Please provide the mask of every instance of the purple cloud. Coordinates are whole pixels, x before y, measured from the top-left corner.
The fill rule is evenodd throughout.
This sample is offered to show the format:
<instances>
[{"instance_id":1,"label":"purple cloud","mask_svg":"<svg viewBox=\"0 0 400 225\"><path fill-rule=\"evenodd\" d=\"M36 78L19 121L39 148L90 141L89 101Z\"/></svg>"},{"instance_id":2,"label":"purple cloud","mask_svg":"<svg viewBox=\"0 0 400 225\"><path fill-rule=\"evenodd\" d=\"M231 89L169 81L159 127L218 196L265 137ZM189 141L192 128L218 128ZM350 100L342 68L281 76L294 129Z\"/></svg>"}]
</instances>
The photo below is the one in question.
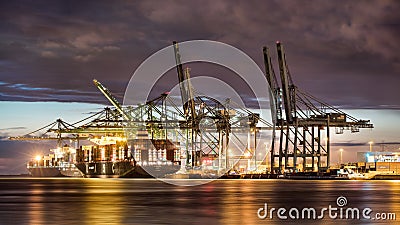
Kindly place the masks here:
<instances>
[{"instance_id":1,"label":"purple cloud","mask_svg":"<svg viewBox=\"0 0 400 225\"><path fill-rule=\"evenodd\" d=\"M0 72L1 82L13 84L22 84L32 88L44 88L43 90L29 91L29 95L0 85L0 100L39 101L46 95L46 99L60 101L103 102L103 96L95 94L96 90L90 82L94 78L101 80L112 90L117 93L122 93L134 69L151 54L176 40L207 39L225 42L235 46L247 53L263 68L261 49L263 45L267 45L273 50L275 41L280 40L285 44L290 70L296 85L335 105L356 108L399 108L400 104L398 87L400 67L399 50L400 22L400 3L396 1L375 1L363 2L343 1L335 2L308 1L304 2L282 1L238 1L234 3L227 1L157 1L137 1L133 2L117 1L110 3L105 1L63 2L43 1L39 2L21 1L1 2L0 25ZM176 86L177 78L163 84L166 88ZM275 52L273 51L275 70L278 72ZM74 90L74 92L60 94L61 90ZM59 90L53 94L48 90Z\"/></svg>"}]
</instances>

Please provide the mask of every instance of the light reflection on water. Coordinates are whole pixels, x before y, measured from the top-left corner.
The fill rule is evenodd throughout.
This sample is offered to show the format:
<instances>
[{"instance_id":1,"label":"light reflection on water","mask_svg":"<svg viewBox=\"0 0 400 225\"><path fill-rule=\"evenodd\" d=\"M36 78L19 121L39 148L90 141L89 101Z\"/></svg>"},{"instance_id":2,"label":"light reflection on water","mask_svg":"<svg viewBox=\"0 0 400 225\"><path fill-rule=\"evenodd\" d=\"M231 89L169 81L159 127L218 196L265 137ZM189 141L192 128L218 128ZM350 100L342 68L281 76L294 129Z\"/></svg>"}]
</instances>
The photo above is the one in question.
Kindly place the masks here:
<instances>
[{"instance_id":1,"label":"light reflection on water","mask_svg":"<svg viewBox=\"0 0 400 225\"><path fill-rule=\"evenodd\" d=\"M84 179L62 178L40 179L0 179L0 224L175 224L200 224L204 225L223 224L307 224L311 223L316 224L396 224L397 221L333 220L326 216L321 220L279 220L275 215L274 219L260 220L255 212L267 202L269 207L301 208L312 207L319 209L331 205L336 207L336 198L340 196L346 196L349 204L345 207L371 208L376 212L394 212L400 218L400 182L396 181L306 181L274 180L219 180L200 186L189 187L169 185L156 180L148 179Z\"/></svg>"}]
</instances>

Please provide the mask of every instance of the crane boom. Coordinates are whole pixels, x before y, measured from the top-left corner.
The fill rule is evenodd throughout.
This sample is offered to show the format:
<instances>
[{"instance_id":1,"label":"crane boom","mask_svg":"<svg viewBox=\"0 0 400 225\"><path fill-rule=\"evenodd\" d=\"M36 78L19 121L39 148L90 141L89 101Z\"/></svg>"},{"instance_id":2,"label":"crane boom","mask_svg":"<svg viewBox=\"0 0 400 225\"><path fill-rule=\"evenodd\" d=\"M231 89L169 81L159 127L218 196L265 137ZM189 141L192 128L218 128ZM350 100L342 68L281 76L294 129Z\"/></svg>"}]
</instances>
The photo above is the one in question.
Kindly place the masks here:
<instances>
[{"instance_id":1,"label":"crane boom","mask_svg":"<svg viewBox=\"0 0 400 225\"><path fill-rule=\"evenodd\" d=\"M132 121L132 117L123 111L122 107L115 97L114 97L108 89L98 81L95 78L93 81L96 86L110 102L121 114L126 119L130 121Z\"/></svg>"},{"instance_id":2,"label":"crane boom","mask_svg":"<svg viewBox=\"0 0 400 225\"><path fill-rule=\"evenodd\" d=\"M283 96L284 104L286 119L288 123L292 123L293 122L293 118L292 113L294 109L292 107L292 101L290 92L289 87L289 76L287 70L286 60L285 55L283 48L283 45L279 42L277 42L278 61L279 61L280 74L282 85Z\"/></svg>"},{"instance_id":3,"label":"crane boom","mask_svg":"<svg viewBox=\"0 0 400 225\"><path fill-rule=\"evenodd\" d=\"M181 95L183 106L184 112L187 117L188 113L188 107L187 103L188 99L188 95L187 91L185 87L185 77L182 64L181 62L181 58L178 45L176 41L173 41L174 50L176 63L176 67L177 71L179 84L180 88Z\"/></svg>"},{"instance_id":4,"label":"crane boom","mask_svg":"<svg viewBox=\"0 0 400 225\"><path fill-rule=\"evenodd\" d=\"M277 80L273 71L273 69L269 52L269 50L267 47L263 47L264 65L265 65L266 77L272 91L275 91L278 87Z\"/></svg>"},{"instance_id":5,"label":"crane boom","mask_svg":"<svg viewBox=\"0 0 400 225\"><path fill-rule=\"evenodd\" d=\"M187 118L189 115L189 110L191 111L190 114L193 120L196 116L195 109L195 105L194 98L190 81L190 78L189 69L183 70L183 67L181 61L181 56L179 52L178 42L174 41L173 44L175 56L176 64L180 89L181 94L182 98L183 107L185 115Z\"/></svg>"},{"instance_id":6,"label":"crane boom","mask_svg":"<svg viewBox=\"0 0 400 225\"><path fill-rule=\"evenodd\" d=\"M273 119L273 123L276 124L276 122L281 120L282 118L281 94L281 90L278 84L277 79L274 72L268 47L263 47L263 52L266 77L267 80L269 84L271 92L270 94L271 102L270 100L271 108L276 110L272 110Z\"/></svg>"}]
</instances>

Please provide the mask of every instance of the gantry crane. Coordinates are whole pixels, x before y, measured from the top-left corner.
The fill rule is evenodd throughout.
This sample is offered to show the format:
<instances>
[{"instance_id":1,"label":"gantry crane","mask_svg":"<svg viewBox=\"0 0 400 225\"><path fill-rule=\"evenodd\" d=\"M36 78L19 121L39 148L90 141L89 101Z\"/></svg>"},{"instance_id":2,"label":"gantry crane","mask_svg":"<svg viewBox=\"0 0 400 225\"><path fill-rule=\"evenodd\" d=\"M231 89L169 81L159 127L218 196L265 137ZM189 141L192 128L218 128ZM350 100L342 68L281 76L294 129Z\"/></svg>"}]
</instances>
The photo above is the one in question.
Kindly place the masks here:
<instances>
[{"instance_id":1,"label":"gantry crane","mask_svg":"<svg viewBox=\"0 0 400 225\"><path fill-rule=\"evenodd\" d=\"M268 48L264 46L263 51L266 76L271 89L270 102L271 102L272 120L276 128L273 133L273 138L271 154L271 172L275 172L282 173L286 171L312 171L325 172L330 165L330 127L335 128L337 134L341 134L346 128L352 132L358 132L360 128L374 128L369 120L361 120L357 119L303 91L296 86L293 81L289 71L283 46L279 41L276 45L278 58L281 84L281 87L279 87L272 65ZM279 145L277 150L275 145L276 131L279 131ZM325 130L325 138L322 137L323 130Z\"/></svg>"},{"instance_id":2,"label":"gantry crane","mask_svg":"<svg viewBox=\"0 0 400 225\"><path fill-rule=\"evenodd\" d=\"M178 43L174 41L173 44L175 56L177 72L183 107L185 121L180 128L186 130L186 134L188 143L186 155L187 153L187 164L191 166L200 166L201 164L200 160L205 153L202 145L205 143L209 143L208 145L212 150L214 157L219 157L219 168L226 168L226 150L229 144L229 135L230 131L228 110L226 110L225 106L215 99L207 96L196 94L190 80L190 69L186 67L185 71L181 62L181 56L179 52L179 48ZM213 124L217 126L215 132L211 132ZM205 123L204 122L208 120L212 121L210 125ZM203 130L200 130L200 124L203 122ZM204 126L205 125L211 128L207 131Z\"/></svg>"},{"instance_id":3,"label":"gantry crane","mask_svg":"<svg viewBox=\"0 0 400 225\"><path fill-rule=\"evenodd\" d=\"M20 136L9 137L8 140L23 141L34 141L57 140L57 147L63 147L63 140L74 140L79 142L79 140L88 139L79 136L75 133L71 133L67 132L77 128L76 124L71 124L59 118L55 121L36 130L24 135Z\"/></svg>"}]
</instances>

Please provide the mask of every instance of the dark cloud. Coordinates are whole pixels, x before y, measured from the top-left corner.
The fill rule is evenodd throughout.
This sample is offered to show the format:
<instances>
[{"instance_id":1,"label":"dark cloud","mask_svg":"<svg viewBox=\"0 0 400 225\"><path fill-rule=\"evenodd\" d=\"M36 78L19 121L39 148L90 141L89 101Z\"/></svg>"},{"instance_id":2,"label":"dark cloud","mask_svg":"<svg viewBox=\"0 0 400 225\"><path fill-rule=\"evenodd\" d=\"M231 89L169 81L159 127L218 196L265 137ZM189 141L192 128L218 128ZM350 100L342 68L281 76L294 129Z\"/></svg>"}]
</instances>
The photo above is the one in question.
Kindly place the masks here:
<instances>
[{"instance_id":1,"label":"dark cloud","mask_svg":"<svg viewBox=\"0 0 400 225\"><path fill-rule=\"evenodd\" d=\"M1 131L8 130L14 130L27 129L26 127L10 127L8 128L0 128Z\"/></svg>"},{"instance_id":2,"label":"dark cloud","mask_svg":"<svg viewBox=\"0 0 400 225\"><path fill-rule=\"evenodd\" d=\"M297 85L330 103L350 108L400 108L399 87L400 58L398 53L400 49L400 13L400 3L396 1L267 1L171 1L83 1L5 1L0 4L0 100L35 101L71 101L105 103L103 98L92 84L91 79L96 78L105 83L118 97L122 95L133 71L141 62L157 50L171 44L172 40L210 39L224 42L235 46L247 53L263 68L261 51L262 45L268 45L273 49L275 40L280 40L284 43L291 73ZM168 89L176 84L176 79L164 85ZM274 65L277 73L276 53L274 54Z\"/></svg>"}]
</instances>

